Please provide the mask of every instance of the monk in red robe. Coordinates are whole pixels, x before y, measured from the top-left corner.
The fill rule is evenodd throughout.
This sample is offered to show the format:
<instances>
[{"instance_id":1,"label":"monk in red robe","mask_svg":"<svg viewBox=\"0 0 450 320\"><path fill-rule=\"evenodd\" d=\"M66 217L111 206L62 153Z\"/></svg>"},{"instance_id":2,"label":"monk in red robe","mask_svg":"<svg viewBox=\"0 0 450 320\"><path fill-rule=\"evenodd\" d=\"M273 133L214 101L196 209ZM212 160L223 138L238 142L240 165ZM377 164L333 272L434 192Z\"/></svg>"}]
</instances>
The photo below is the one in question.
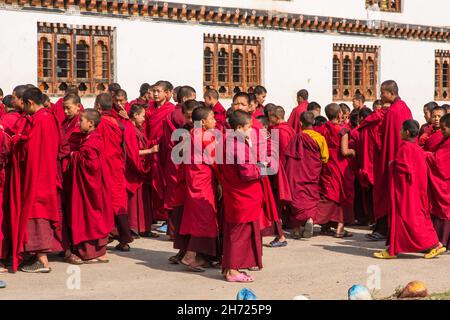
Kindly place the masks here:
<instances>
[{"instance_id":1,"label":"monk in red robe","mask_svg":"<svg viewBox=\"0 0 450 320\"><path fill-rule=\"evenodd\" d=\"M265 87L259 85L254 88L253 93L255 95L257 104L256 108L254 112L250 111L251 115L255 118L261 115L264 115L264 103L267 95L267 91Z\"/></svg>"},{"instance_id":2,"label":"monk in red robe","mask_svg":"<svg viewBox=\"0 0 450 320\"><path fill-rule=\"evenodd\" d=\"M5 191L6 175L6 166L8 165L9 157L10 142L10 138L4 131L0 126L0 273L8 272L3 262L8 258L9 252L9 245L10 241L9 236L9 224L8 220L5 216L3 208Z\"/></svg>"},{"instance_id":3,"label":"monk in red robe","mask_svg":"<svg viewBox=\"0 0 450 320\"><path fill-rule=\"evenodd\" d=\"M297 92L297 100L298 106L293 109L289 117L288 122L288 123L293 129L295 133L299 133L301 129L300 115L307 110L309 102L308 101L309 94L307 90L303 89Z\"/></svg>"},{"instance_id":4,"label":"monk in red robe","mask_svg":"<svg viewBox=\"0 0 450 320\"><path fill-rule=\"evenodd\" d=\"M116 91L114 96L113 98L115 109L118 113L119 112L123 110L128 114L130 110L131 105L128 102L127 94L125 90L121 89L120 89Z\"/></svg>"},{"instance_id":5,"label":"monk in red robe","mask_svg":"<svg viewBox=\"0 0 450 320\"><path fill-rule=\"evenodd\" d=\"M222 266L225 279L230 282L253 282L254 278L239 269L257 268L262 269L262 246L259 222L263 213L263 193L261 181L262 175L262 164L259 165L250 160L250 150L249 146L251 133L252 119L248 113L241 110L233 111L229 119L229 124L238 136L236 141L235 137L227 134L226 149L226 164L221 166L223 178L224 221L223 230L223 247Z\"/></svg>"},{"instance_id":6,"label":"monk in red robe","mask_svg":"<svg viewBox=\"0 0 450 320\"><path fill-rule=\"evenodd\" d=\"M448 160L450 157L450 114L447 114L440 119L440 127L443 135L443 139L437 149L434 153L427 153L428 176L429 188L428 192L431 205L431 211L433 223L441 243L448 249L450 245L450 191L450 167L448 164Z\"/></svg>"},{"instance_id":7,"label":"monk in red robe","mask_svg":"<svg viewBox=\"0 0 450 320\"><path fill-rule=\"evenodd\" d=\"M412 115L411 111L404 101L399 96L399 90L395 81L390 80L384 82L381 86L381 96L383 103L390 105L385 115L380 129L381 141L381 147L380 152L375 153L374 164L374 187L373 191L374 197L374 216L376 221L376 225L373 233L386 237L388 232L387 227L388 218L387 215L387 209L389 190L388 191L389 174L388 165L394 158L401 144L401 139L399 134L403 122L407 120L412 119Z\"/></svg>"},{"instance_id":8,"label":"monk in red robe","mask_svg":"<svg viewBox=\"0 0 450 320\"><path fill-rule=\"evenodd\" d=\"M156 146L151 149L147 149L147 142L142 131L142 126L145 121L145 109L143 105L135 104L131 106L129 113L131 121L125 128L125 140L127 159L126 174L128 197L128 212L130 227L134 236L149 237L157 237L157 234L151 231L152 221L150 190L148 183L150 176L149 170L148 155L159 151L159 147Z\"/></svg>"},{"instance_id":9,"label":"monk in red robe","mask_svg":"<svg viewBox=\"0 0 450 320\"><path fill-rule=\"evenodd\" d=\"M292 201L290 204L290 218L293 229L293 235L294 239L299 239L300 237L309 238L313 236L314 221L316 217L318 204L320 200L320 188L319 183L322 166L328 162L329 154L325 138L313 130L314 120L314 113L307 111L300 114L300 119L302 127L290 141L284 153L286 173L289 183L292 196ZM299 229L303 228L303 232Z\"/></svg>"},{"instance_id":10,"label":"monk in red robe","mask_svg":"<svg viewBox=\"0 0 450 320\"><path fill-rule=\"evenodd\" d=\"M187 266L189 270L197 272L204 272L203 268L209 261L209 257L216 257L218 253L218 241L219 233L217 216L216 195L218 192L221 199L221 187L218 180L218 170L215 161L215 146L214 131L216 124L213 111L209 107L205 106L194 109L192 115L192 121L199 125L192 130L190 139L191 149L190 163L184 165L185 172L186 194L179 234L186 239L185 255L180 261L183 265Z\"/></svg>"},{"instance_id":11,"label":"monk in red robe","mask_svg":"<svg viewBox=\"0 0 450 320\"><path fill-rule=\"evenodd\" d=\"M103 139L99 134L96 129L100 122L100 115L98 111L89 109L81 113L79 125L81 131L84 135L80 142L79 148L71 153L69 180L71 193L68 205L68 220L71 233L73 248L76 255L71 256L69 263L76 264L107 263L106 246L108 242L108 235L114 226L114 216L111 204L111 195L109 190L111 183L107 170L108 169L104 155L104 146Z\"/></svg>"},{"instance_id":12,"label":"monk in red robe","mask_svg":"<svg viewBox=\"0 0 450 320\"><path fill-rule=\"evenodd\" d=\"M105 174L110 177L111 184L109 189L112 199L112 207L115 219L115 223L119 236L119 243L115 248L120 251L129 251L131 246L127 245L133 241L128 220L128 208L125 173L125 163L124 136L125 126L118 116L112 112L113 106L113 101L111 95L105 93L97 96L96 103L96 109L99 110L102 116L100 124L97 129L98 132L103 139L107 169Z\"/></svg>"},{"instance_id":13,"label":"monk in red robe","mask_svg":"<svg viewBox=\"0 0 450 320\"><path fill-rule=\"evenodd\" d=\"M329 151L329 159L326 165L323 167L320 184L321 188L321 199L319 202L316 219L316 223L322 225L322 234L332 235L338 238L351 237L353 235L344 229L345 218L344 215L344 206L348 201L349 194L346 188L345 179L348 179L348 174L351 170L348 160L341 152L341 142L344 126L342 122L343 118L343 112L338 104L333 103L326 106L325 111L329 121L323 126L314 129L325 137ZM333 227L337 227L335 232L330 229Z\"/></svg>"},{"instance_id":14,"label":"monk in red robe","mask_svg":"<svg viewBox=\"0 0 450 320\"><path fill-rule=\"evenodd\" d=\"M85 135L85 134L80 131L79 121L80 123L81 101L79 96L73 93L70 93L63 98L63 104L64 110L66 117L62 123L62 128L69 145L71 152L79 150L80 144ZM67 170L70 158L66 158L68 159L63 159L62 168L64 173Z\"/></svg>"},{"instance_id":15,"label":"monk in red robe","mask_svg":"<svg viewBox=\"0 0 450 320\"><path fill-rule=\"evenodd\" d=\"M439 106L436 102L432 101L424 105L423 109L424 117L426 121L426 123L421 126L419 135L419 139L424 134L425 130L430 128L433 126L431 118L431 113L434 108Z\"/></svg>"},{"instance_id":16,"label":"monk in red robe","mask_svg":"<svg viewBox=\"0 0 450 320\"><path fill-rule=\"evenodd\" d=\"M152 86L147 83L143 83L140 87L139 92L139 97L129 102L130 107L135 104L142 105L145 109L148 108L148 107L150 103L153 99L153 95Z\"/></svg>"},{"instance_id":17,"label":"monk in red robe","mask_svg":"<svg viewBox=\"0 0 450 320\"><path fill-rule=\"evenodd\" d=\"M214 117L216 121L216 125L217 129L222 130L220 131L224 130L226 123L226 111L225 109L219 101L219 94L217 90L213 89L207 89L204 95L204 101L206 105L213 109L214 115Z\"/></svg>"},{"instance_id":18,"label":"monk in red robe","mask_svg":"<svg viewBox=\"0 0 450 320\"><path fill-rule=\"evenodd\" d=\"M24 110L28 116L21 132L13 138L12 145L10 208L11 235L12 247L13 271L17 271L19 265L22 259L21 254L26 253L33 254L36 258L33 263L22 267L21 271L33 273L47 273L51 271L47 257L47 253L52 252L54 247L54 241L57 234L56 229L60 222L57 191L58 185L57 177L60 136L57 120L42 104L42 92L36 88L29 88L23 94Z\"/></svg>"},{"instance_id":19,"label":"monk in red robe","mask_svg":"<svg viewBox=\"0 0 450 320\"><path fill-rule=\"evenodd\" d=\"M63 103L64 97L62 97L54 104L53 105L50 110L56 117L57 118L59 123L62 124L62 123L66 118L66 116ZM66 89L65 92L65 96L69 94L77 95L78 96L79 94L78 87L73 85L69 85ZM84 109L81 103L80 104L80 110L83 111Z\"/></svg>"},{"instance_id":20,"label":"monk in red robe","mask_svg":"<svg viewBox=\"0 0 450 320\"><path fill-rule=\"evenodd\" d=\"M5 96L3 100L5 108L5 114L1 117L0 122L1 126L2 125L5 132L8 136L15 136L15 132L11 129L13 129L17 121L20 117L21 116L20 111L21 110L16 109L15 105L14 104L14 97L11 95L7 95L9 96Z\"/></svg>"},{"instance_id":21,"label":"monk in red robe","mask_svg":"<svg viewBox=\"0 0 450 320\"><path fill-rule=\"evenodd\" d=\"M438 148L440 144L443 139L443 135L440 126L440 120L447 112L446 108L439 106L434 108L431 112L431 122L432 126L425 128L424 132L419 138L419 145L426 151L431 152L435 152Z\"/></svg>"},{"instance_id":22,"label":"monk in red robe","mask_svg":"<svg viewBox=\"0 0 450 320\"><path fill-rule=\"evenodd\" d=\"M171 239L175 239L175 225L179 225L179 221L173 221L172 217L172 212L174 208L170 205L176 195L175 190L177 183L179 165L174 164L172 157L172 151L175 143L172 139L172 135L174 131L183 127L187 122L182 110L182 105L188 101L196 100L196 93L195 89L189 86L182 86L178 88L177 95L177 99L178 103L172 112L163 121L163 135L161 139L161 150L165 153L160 155L160 161L164 171L164 179L166 186L164 194L164 208L168 214L168 233Z\"/></svg>"},{"instance_id":23,"label":"monk in red robe","mask_svg":"<svg viewBox=\"0 0 450 320\"><path fill-rule=\"evenodd\" d=\"M423 258L431 259L445 252L446 248L440 243L430 216L427 189L428 182L426 157L424 151L416 144L420 128L419 123L414 120L406 120L402 125L401 134L402 141L394 159L389 165L390 174L388 203L389 231L388 249L383 251L374 253L374 258L385 259L395 259L399 253L416 253L428 251Z\"/></svg>"},{"instance_id":24,"label":"monk in red robe","mask_svg":"<svg viewBox=\"0 0 450 320\"><path fill-rule=\"evenodd\" d=\"M164 134L163 127L164 120L171 114L175 107L170 101L172 94L172 86L166 81L158 81L153 87L154 100L150 107L147 109L145 131L146 129L145 136L147 140L149 149L155 146L161 144L161 140ZM151 191L153 220L167 221L168 217L168 213L164 208L164 190L166 185L164 179L163 165L160 156L166 154L164 149L160 148L160 152L151 154L149 157L149 162L151 169Z\"/></svg>"}]
</instances>

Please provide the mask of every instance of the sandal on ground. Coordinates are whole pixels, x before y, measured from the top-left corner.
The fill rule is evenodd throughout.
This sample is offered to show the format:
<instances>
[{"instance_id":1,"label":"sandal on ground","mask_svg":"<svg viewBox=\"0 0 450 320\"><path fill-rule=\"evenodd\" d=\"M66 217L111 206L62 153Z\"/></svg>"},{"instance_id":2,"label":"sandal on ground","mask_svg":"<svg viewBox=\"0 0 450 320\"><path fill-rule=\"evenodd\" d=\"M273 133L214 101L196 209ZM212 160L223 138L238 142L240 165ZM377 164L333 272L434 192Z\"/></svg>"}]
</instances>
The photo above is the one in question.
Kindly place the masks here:
<instances>
[{"instance_id":1,"label":"sandal on ground","mask_svg":"<svg viewBox=\"0 0 450 320\"><path fill-rule=\"evenodd\" d=\"M197 266L185 263L185 262L182 261L184 260L180 260L180 263L186 267L189 271L196 272L201 273L199 272L204 272L206 271L203 267L199 266Z\"/></svg>"},{"instance_id":2,"label":"sandal on ground","mask_svg":"<svg viewBox=\"0 0 450 320\"><path fill-rule=\"evenodd\" d=\"M300 231L292 231L291 234L291 238L295 240L300 240L301 238L301 236Z\"/></svg>"},{"instance_id":3,"label":"sandal on ground","mask_svg":"<svg viewBox=\"0 0 450 320\"><path fill-rule=\"evenodd\" d=\"M179 256L179 255L175 255L168 258L168 259L171 264L179 264L182 257Z\"/></svg>"},{"instance_id":4,"label":"sandal on ground","mask_svg":"<svg viewBox=\"0 0 450 320\"><path fill-rule=\"evenodd\" d=\"M138 234L142 237L145 238L158 238L159 236L160 235L154 232L148 231L145 232L141 233Z\"/></svg>"},{"instance_id":5,"label":"sandal on ground","mask_svg":"<svg viewBox=\"0 0 450 320\"><path fill-rule=\"evenodd\" d=\"M84 261L80 258L74 254L72 254L65 258L64 257L64 261L67 263L75 265L80 265L84 264Z\"/></svg>"},{"instance_id":6,"label":"sandal on ground","mask_svg":"<svg viewBox=\"0 0 450 320\"><path fill-rule=\"evenodd\" d=\"M226 275L225 278L227 282L253 282L254 280L254 278L244 273L239 273L238 275L230 276Z\"/></svg>"},{"instance_id":7,"label":"sandal on ground","mask_svg":"<svg viewBox=\"0 0 450 320\"><path fill-rule=\"evenodd\" d=\"M116 250L124 252L129 252L130 250L130 246L127 244L121 244L119 243L115 248Z\"/></svg>"},{"instance_id":8,"label":"sandal on ground","mask_svg":"<svg viewBox=\"0 0 450 320\"><path fill-rule=\"evenodd\" d=\"M287 241L282 241L284 242L279 241L279 240L277 237L276 239L270 242L268 246L273 248L286 247L288 245Z\"/></svg>"},{"instance_id":9,"label":"sandal on ground","mask_svg":"<svg viewBox=\"0 0 450 320\"><path fill-rule=\"evenodd\" d=\"M101 259L96 258L89 260L85 260L84 263L87 264L102 264L109 263L109 259Z\"/></svg>"},{"instance_id":10,"label":"sandal on ground","mask_svg":"<svg viewBox=\"0 0 450 320\"><path fill-rule=\"evenodd\" d=\"M370 234L366 234L365 237L367 240L374 241L382 241L386 240L386 237L383 235L377 232L374 232Z\"/></svg>"},{"instance_id":11,"label":"sandal on ground","mask_svg":"<svg viewBox=\"0 0 450 320\"><path fill-rule=\"evenodd\" d=\"M322 228L320 233L321 235L330 236L334 236L335 234L335 232L330 228Z\"/></svg>"},{"instance_id":12,"label":"sandal on ground","mask_svg":"<svg viewBox=\"0 0 450 320\"><path fill-rule=\"evenodd\" d=\"M39 261L37 261L33 263L33 264L22 267L21 270L22 272L31 273L50 273L52 269L49 267L45 267L44 264Z\"/></svg>"},{"instance_id":13,"label":"sandal on ground","mask_svg":"<svg viewBox=\"0 0 450 320\"><path fill-rule=\"evenodd\" d=\"M435 258L440 255L446 252L446 248L444 246L440 246L442 247L432 249L426 254L424 256L425 259L431 259Z\"/></svg>"},{"instance_id":14,"label":"sandal on ground","mask_svg":"<svg viewBox=\"0 0 450 320\"><path fill-rule=\"evenodd\" d=\"M353 234L349 232L346 229L345 231L341 233L337 233L337 231L334 235L335 238L344 238L353 237Z\"/></svg>"},{"instance_id":15,"label":"sandal on ground","mask_svg":"<svg viewBox=\"0 0 450 320\"><path fill-rule=\"evenodd\" d=\"M303 238L309 238L313 237L314 229L314 222L310 221L307 221L304 227L303 234Z\"/></svg>"},{"instance_id":16,"label":"sandal on ground","mask_svg":"<svg viewBox=\"0 0 450 320\"><path fill-rule=\"evenodd\" d=\"M373 257L379 259L396 259L397 257L398 256L394 256L390 255L389 251L388 250L384 250L380 252L377 252L373 253Z\"/></svg>"}]
</instances>

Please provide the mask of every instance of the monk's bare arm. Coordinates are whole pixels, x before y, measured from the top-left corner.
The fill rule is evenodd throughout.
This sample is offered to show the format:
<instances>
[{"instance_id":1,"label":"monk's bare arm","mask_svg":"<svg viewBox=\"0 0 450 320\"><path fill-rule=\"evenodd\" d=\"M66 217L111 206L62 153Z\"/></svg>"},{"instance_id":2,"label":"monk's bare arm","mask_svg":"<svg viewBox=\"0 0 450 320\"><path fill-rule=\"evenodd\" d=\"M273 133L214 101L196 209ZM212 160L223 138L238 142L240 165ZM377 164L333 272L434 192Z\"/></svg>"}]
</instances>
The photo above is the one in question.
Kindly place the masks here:
<instances>
[{"instance_id":1,"label":"monk's bare arm","mask_svg":"<svg viewBox=\"0 0 450 320\"><path fill-rule=\"evenodd\" d=\"M341 139L341 154L345 157L355 156L355 150L349 148L349 135L348 133L344 135L343 135Z\"/></svg>"}]
</instances>

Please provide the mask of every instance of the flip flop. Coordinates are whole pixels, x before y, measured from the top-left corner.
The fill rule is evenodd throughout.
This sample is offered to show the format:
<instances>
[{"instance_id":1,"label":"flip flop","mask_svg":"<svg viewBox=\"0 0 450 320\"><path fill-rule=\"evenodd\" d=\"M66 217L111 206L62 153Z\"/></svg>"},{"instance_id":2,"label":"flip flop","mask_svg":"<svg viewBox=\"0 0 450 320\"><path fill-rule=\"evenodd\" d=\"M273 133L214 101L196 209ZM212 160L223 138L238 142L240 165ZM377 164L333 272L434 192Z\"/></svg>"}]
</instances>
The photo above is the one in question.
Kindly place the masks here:
<instances>
[{"instance_id":1,"label":"flip flop","mask_svg":"<svg viewBox=\"0 0 450 320\"><path fill-rule=\"evenodd\" d=\"M168 258L168 259L171 264L179 264L179 263L181 259L182 258L177 255L175 255Z\"/></svg>"},{"instance_id":2,"label":"flip flop","mask_svg":"<svg viewBox=\"0 0 450 320\"><path fill-rule=\"evenodd\" d=\"M195 266L185 263L181 260L180 259L180 263L186 267L190 271L199 273L207 271L202 267L200 266Z\"/></svg>"},{"instance_id":3,"label":"flip flop","mask_svg":"<svg viewBox=\"0 0 450 320\"><path fill-rule=\"evenodd\" d=\"M87 260L83 262L86 264L102 264L109 263L109 259L103 259L105 260L94 258L96 259Z\"/></svg>"},{"instance_id":4,"label":"flip flop","mask_svg":"<svg viewBox=\"0 0 450 320\"><path fill-rule=\"evenodd\" d=\"M271 241L268 246L273 248L286 247L288 245L287 241L280 242L279 240L273 240L275 241Z\"/></svg>"},{"instance_id":5,"label":"flip flop","mask_svg":"<svg viewBox=\"0 0 450 320\"><path fill-rule=\"evenodd\" d=\"M335 233L334 236L336 238L344 238L353 237L353 234L349 232L346 230L342 233Z\"/></svg>"},{"instance_id":6,"label":"flip flop","mask_svg":"<svg viewBox=\"0 0 450 320\"><path fill-rule=\"evenodd\" d=\"M232 276L226 276L225 278L227 282L253 282L254 280L254 278L244 273L240 273L240 274Z\"/></svg>"},{"instance_id":7,"label":"flip flop","mask_svg":"<svg viewBox=\"0 0 450 320\"><path fill-rule=\"evenodd\" d=\"M125 246L123 246L120 244L118 244L115 248L116 250L124 252L128 252L130 251L130 247L127 243Z\"/></svg>"},{"instance_id":8,"label":"flip flop","mask_svg":"<svg viewBox=\"0 0 450 320\"><path fill-rule=\"evenodd\" d=\"M68 257L64 258L64 261L67 263L75 265L81 265L85 263L83 260L74 254L72 254Z\"/></svg>"},{"instance_id":9,"label":"flip flop","mask_svg":"<svg viewBox=\"0 0 450 320\"><path fill-rule=\"evenodd\" d=\"M377 232L373 232L375 233L367 234L366 233L365 238L370 241L382 241L386 240L386 237Z\"/></svg>"}]
</instances>

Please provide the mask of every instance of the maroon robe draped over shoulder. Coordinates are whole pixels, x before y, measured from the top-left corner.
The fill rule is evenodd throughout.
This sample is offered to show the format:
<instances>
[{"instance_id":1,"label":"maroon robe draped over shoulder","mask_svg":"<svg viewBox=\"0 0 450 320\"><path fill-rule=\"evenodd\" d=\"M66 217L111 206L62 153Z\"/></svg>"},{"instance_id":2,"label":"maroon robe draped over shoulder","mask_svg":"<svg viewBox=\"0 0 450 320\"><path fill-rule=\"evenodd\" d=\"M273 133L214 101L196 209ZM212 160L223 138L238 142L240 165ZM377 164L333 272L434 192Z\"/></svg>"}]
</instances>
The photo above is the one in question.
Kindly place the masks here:
<instances>
[{"instance_id":1,"label":"maroon robe draped over shoulder","mask_svg":"<svg viewBox=\"0 0 450 320\"><path fill-rule=\"evenodd\" d=\"M64 107L63 103L64 97L63 97L59 99L58 100L54 105L53 103L50 109L50 110L55 116L60 124L62 124L66 117L65 110L64 112ZM80 104L80 112L84 111L84 108L82 104Z\"/></svg>"},{"instance_id":2,"label":"maroon robe draped over shoulder","mask_svg":"<svg viewBox=\"0 0 450 320\"><path fill-rule=\"evenodd\" d=\"M16 123L21 116L20 112L15 111L11 111L3 115L3 116L0 121L0 122L4 129L5 133L12 137L16 134L16 130L14 130Z\"/></svg>"},{"instance_id":3,"label":"maroon robe draped over shoulder","mask_svg":"<svg viewBox=\"0 0 450 320\"><path fill-rule=\"evenodd\" d=\"M289 117L288 122L288 123L295 132L298 133L301 131L301 124L300 117L303 112L307 111L308 103L309 105L308 101L302 101L298 106L293 109Z\"/></svg>"},{"instance_id":4,"label":"maroon robe draped over shoulder","mask_svg":"<svg viewBox=\"0 0 450 320\"><path fill-rule=\"evenodd\" d=\"M424 151L433 152L437 151L441 143L444 139L444 137L441 130L440 129L438 130L433 130L430 134L428 138L425 142L423 146Z\"/></svg>"},{"instance_id":5,"label":"maroon robe draped over shoulder","mask_svg":"<svg viewBox=\"0 0 450 320\"><path fill-rule=\"evenodd\" d=\"M221 131L223 131L225 129L226 121L226 111L225 109L220 102L217 102L213 107L214 119L215 117L216 123L216 127Z\"/></svg>"},{"instance_id":6,"label":"maroon robe draped over shoulder","mask_svg":"<svg viewBox=\"0 0 450 320\"><path fill-rule=\"evenodd\" d=\"M9 228L9 219L5 217L5 213L3 207L4 202L4 198L6 194L5 189L7 180L6 179L6 167L8 164L9 159L10 137L0 127L0 260L7 259L9 252L10 235Z\"/></svg>"}]
</instances>

